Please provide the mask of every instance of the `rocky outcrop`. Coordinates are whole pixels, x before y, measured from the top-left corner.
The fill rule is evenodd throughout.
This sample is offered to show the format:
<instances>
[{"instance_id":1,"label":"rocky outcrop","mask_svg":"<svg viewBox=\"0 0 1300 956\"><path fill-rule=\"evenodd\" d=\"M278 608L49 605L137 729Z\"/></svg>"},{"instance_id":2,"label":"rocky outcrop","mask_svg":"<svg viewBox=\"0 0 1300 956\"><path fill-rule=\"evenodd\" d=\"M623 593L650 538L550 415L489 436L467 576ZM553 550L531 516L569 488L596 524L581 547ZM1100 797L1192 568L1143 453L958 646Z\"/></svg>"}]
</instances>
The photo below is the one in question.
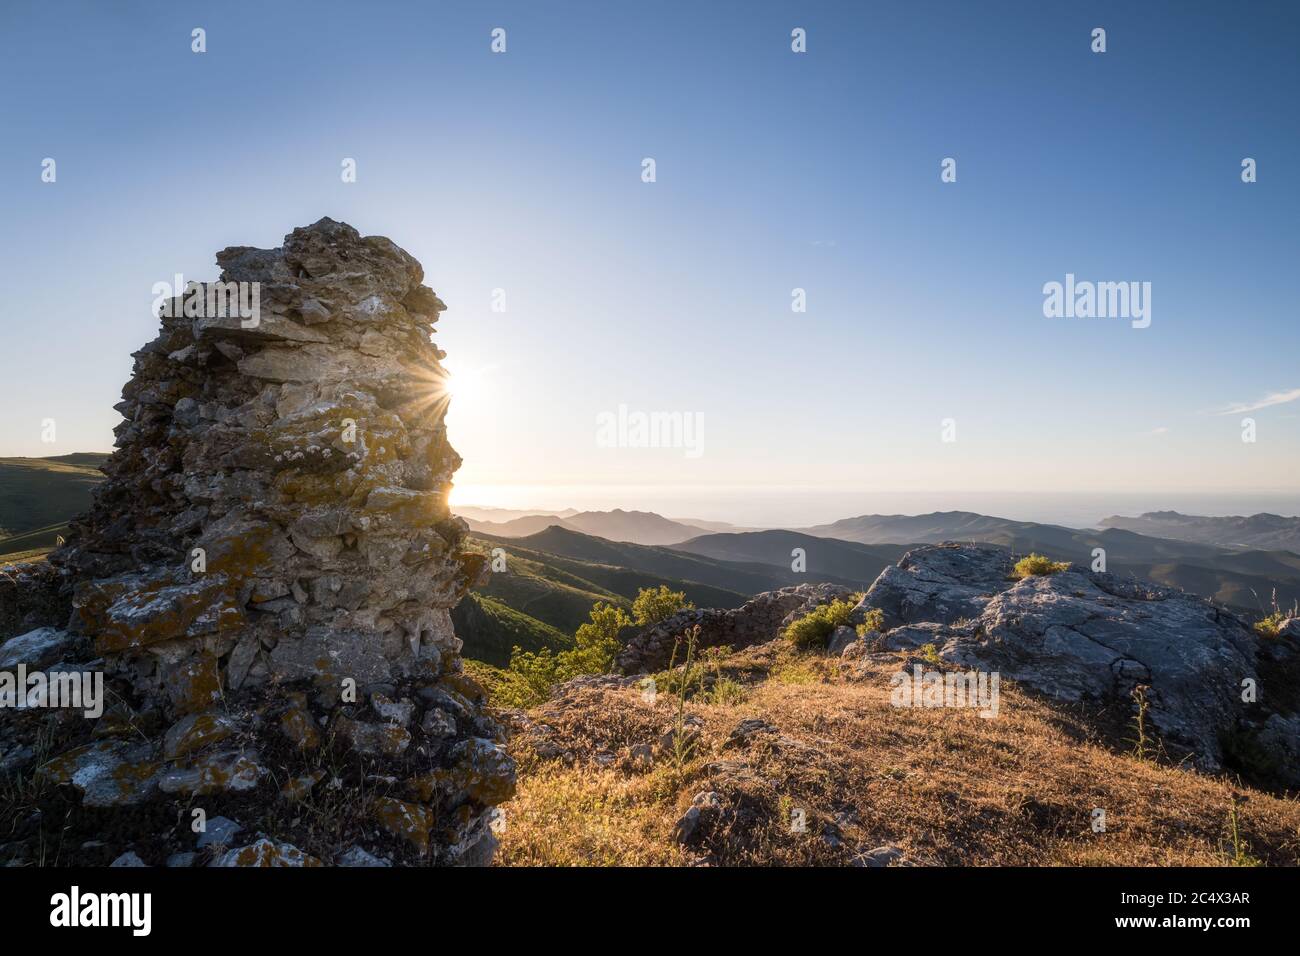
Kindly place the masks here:
<instances>
[{"instance_id":1,"label":"rocky outcrop","mask_svg":"<svg viewBox=\"0 0 1300 956\"><path fill-rule=\"evenodd\" d=\"M1009 551L992 546L974 544L922 548L906 553L898 564L886 567L877 578L854 618L860 620L865 609L876 608L882 611L886 628L921 622L949 624L978 617L991 597L1009 585L1014 560Z\"/></svg>"},{"instance_id":2,"label":"rocky outcrop","mask_svg":"<svg viewBox=\"0 0 1300 956\"><path fill-rule=\"evenodd\" d=\"M39 765L44 778L96 807L171 798L187 808L201 797L209 816L232 800L231 817L247 816L251 797L272 803L301 798L323 778L321 748L348 755L354 779L331 774L320 786L357 789L356 837L385 830L410 858L443 863L482 861L490 848L489 813L513 789L513 767L494 742L499 730L483 713L483 692L463 674L449 610L488 572L482 557L460 549L466 526L447 509L452 476L460 463L442 424L448 395L430 330L445 306L425 284L420 263L385 237L363 237L346 224L326 219L288 234L281 249L229 248L218 254L222 283L255 290L252 313L222 314L220 286L204 285L163 307L160 335L135 354L135 369L117 408L124 418L91 511L77 520L46 571L8 572L0 583L0 638L53 623L69 632L67 647L49 633L4 643L42 656L80 643L121 699L70 748ZM223 857L220 865L298 865L300 838L291 833L268 833ZM34 711L0 725L0 753L37 736Z\"/></svg>"},{"instance_id":3,"label":"rocky outcrop","mask_svg":"<svg viewBox=\"0 0 1300 956\"><path fill-rule=\"evenodd\" d=\"M734 650L775 639L787 624L816 607L834 600L846 600L854 595L850 589L834 584L801 584L757 595L739 608L722 610L714 609L690 609L679 612L659 623L640 630L627 640L616 658L616 669L623 674L647 673L667 668L678 640L693 627L700 626L696 649L729 645Z\"/></svg>"},{"instance_id":4,"label":"rocky outcrop","mask_svg":"<svg viewBox=\"0 0 1300 956\"><path fill-rule=\"evenodd\" d=\"M857 614L879 607L892 629L874 645L887 650L909 650L933 643L941 660L961 667L995 671L1047 696L1063 701L1128 702L1140 686L1151 726L1172 755L1189 755L1201 768L1216 769L1224 762L1223 740L1243 723L1262 719L1260 704L1243 701L1243 690L1256 683L1257 637L1230 613L1185 592L1071 566L1056 573L1012 580L1013 557L1005 549L976 545L937 545L915 549L881 575L863 599Z\"/></svg>"},{"instance_id":5,"label":"rocky outcrop","mask_svg":"<svg viewBox=\"0 0 1300 956\"><path fill-rule=\"evenodd\" d=\"M879 575L850 618L857 624L878 609L882 630L859 637L851 628L838 628L829 638L830 653L840 655L847 675L872 673L881 653L924 651L935 666L994 672L1055 701L1086 704L1122 724L1121 734L1132 734L1139 700L1152 747L1206 770L1233 769L1267 785L1297 785L1296 754L1300 753L1300 695L1294 691L1300 653L1295 644L1300 621L1282 623L1277 639L1261 639L1230 612L1182 591L1074 566L1049 574L1014 579L1015 556L1006 549L983 544L941 544L916 548ZM775 639L786 625L820 605L850 596L848 590L831 585L804 585L758 595L737 610L687 610L631 636L617 658L618 670L627 675L667 668L675 642L693 626L700 626L699 647L729 645L735 650Z\"/></svg>"},{"instance_id":6,"label":"rocky outcrop","mask_svg":"<svg viewBox=\"0 0 1300 956\"><path fill-rule=\"evenodd\" d=\"M1288 788L1300 788L1300 713L1287 716L1277 713L1269 715L1247 740L1248 745L1252 744L1259 756L1260 766L1255 768Z\"/></svg>"}]
</instances>

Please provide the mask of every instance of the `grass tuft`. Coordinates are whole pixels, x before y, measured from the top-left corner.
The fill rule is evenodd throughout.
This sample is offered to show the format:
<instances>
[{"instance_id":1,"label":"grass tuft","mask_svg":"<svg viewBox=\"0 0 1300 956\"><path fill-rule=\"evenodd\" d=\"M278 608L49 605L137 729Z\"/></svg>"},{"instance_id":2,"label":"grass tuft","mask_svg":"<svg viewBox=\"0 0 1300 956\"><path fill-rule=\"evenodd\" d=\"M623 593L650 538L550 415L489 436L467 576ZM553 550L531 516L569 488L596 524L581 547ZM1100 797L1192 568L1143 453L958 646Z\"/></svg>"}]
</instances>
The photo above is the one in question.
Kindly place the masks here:
<instances>
[{"instance_id":1,"label":"grass tuft","mask_svg":"<svg viewBox=\"0 0 1300 956\"><path fill-rule=\"evenodd\" d=\"M1043 576L1065 571L1070 567L1069 562L1057 562L1037 553L1033 553L1019 560L1012 571L1012 579L1021 580L1033 576Z\"/></svg>"}]
</instances>

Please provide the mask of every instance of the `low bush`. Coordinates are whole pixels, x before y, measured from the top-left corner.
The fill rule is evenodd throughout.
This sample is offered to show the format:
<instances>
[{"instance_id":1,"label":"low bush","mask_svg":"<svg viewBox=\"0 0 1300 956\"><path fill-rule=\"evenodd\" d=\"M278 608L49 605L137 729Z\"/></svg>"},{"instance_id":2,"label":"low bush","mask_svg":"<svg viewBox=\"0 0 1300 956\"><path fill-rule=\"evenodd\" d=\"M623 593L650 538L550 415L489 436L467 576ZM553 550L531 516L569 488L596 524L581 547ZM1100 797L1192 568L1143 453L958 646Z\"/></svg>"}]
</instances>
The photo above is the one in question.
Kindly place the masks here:
<instances>
[{"instance_id":1,"label":"low bush","mask_svg":"<svg viewBox=\"0 0 1300 956\"><path fill-rule=\"evenodd\" d=\"M782 635L798 649L808 649L826 646L829 636L837 627L848 625L855 603L845 600L837 600L825 605L819 606L810 613L788 625Z\"/></svg>"},{"instance_id":2,"label":"low bush","mask_svg":"<svg viewBox=\"0 0 1300 956\"><path fill-rule=\"evenodd\" d=\"M883 611L878 608L874 608L867 612L863 622L857 626L856 631L859 637L864 637L871 633L883 633L884 629L884 618Z\"/></svg>"}]
</instances>

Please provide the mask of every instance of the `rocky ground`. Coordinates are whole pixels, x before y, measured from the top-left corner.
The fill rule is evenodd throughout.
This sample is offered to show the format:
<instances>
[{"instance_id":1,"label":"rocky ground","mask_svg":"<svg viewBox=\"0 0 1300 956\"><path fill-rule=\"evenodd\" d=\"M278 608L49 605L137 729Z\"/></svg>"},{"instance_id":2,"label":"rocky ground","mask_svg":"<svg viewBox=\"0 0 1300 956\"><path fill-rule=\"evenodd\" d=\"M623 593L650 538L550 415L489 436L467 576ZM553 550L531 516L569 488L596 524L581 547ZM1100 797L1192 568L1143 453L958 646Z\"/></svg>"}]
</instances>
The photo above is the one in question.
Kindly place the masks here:
<instances>
[{"instance_id":1,"label":"rocky ground","mask_svg":"<svg viewBox=\"0 0 1300 956\"><path fill-rule=\"evenodd\" d=\"M752 639L746 649L715 651L701 664L684 702L666 672L578 679L533 711L508 715L515 730L509 748L521 766L520 792L506 805L501 864L864 865L1294 865L1300 861L1300 805L1288 789L1296 786L1296 710L1300 622L1286 624L1277 638L1263 638L1199 598L1072 568L1053 574L1012 580L1013 556L1000 549L970 545L921 547L882 574L854 613L858 619L879 608L885 625L861 637L846 628L839 653L796 651L770 623L775 594L751 603L769 631L765 641L735 615L727 627ZM996 718L962 706L897 706L895 675L917 669L945 674L998 670L1002 678ZM1243 701L1243 680L1256 682L1253 702ZM1147 701L1140 729L1137 699ZM634 649L654 642L633 638Z\"/></svg>"}]
</instances>

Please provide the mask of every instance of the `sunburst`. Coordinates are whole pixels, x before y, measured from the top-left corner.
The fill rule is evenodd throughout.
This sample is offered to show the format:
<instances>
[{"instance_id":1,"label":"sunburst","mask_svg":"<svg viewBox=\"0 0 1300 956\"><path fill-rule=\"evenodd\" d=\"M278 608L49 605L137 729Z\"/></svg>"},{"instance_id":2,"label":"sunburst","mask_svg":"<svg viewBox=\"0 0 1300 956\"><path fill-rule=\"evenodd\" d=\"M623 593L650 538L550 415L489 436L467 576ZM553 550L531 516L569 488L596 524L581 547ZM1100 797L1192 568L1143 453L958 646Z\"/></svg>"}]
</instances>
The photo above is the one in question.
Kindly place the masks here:
<instances>
[{"instance_id":1,"label":"sunburst","mask_svg":"<svg viewBox=\"0 0 1300 956\"><path fill-rule=\"evenodd\" d=\"M445 416L449 408L453 392L451 378L447 370L435 363L408 367L409 381L403 404L403 417L418 419L425 418L440 420Z\"/></svg>"}]
</instances>

